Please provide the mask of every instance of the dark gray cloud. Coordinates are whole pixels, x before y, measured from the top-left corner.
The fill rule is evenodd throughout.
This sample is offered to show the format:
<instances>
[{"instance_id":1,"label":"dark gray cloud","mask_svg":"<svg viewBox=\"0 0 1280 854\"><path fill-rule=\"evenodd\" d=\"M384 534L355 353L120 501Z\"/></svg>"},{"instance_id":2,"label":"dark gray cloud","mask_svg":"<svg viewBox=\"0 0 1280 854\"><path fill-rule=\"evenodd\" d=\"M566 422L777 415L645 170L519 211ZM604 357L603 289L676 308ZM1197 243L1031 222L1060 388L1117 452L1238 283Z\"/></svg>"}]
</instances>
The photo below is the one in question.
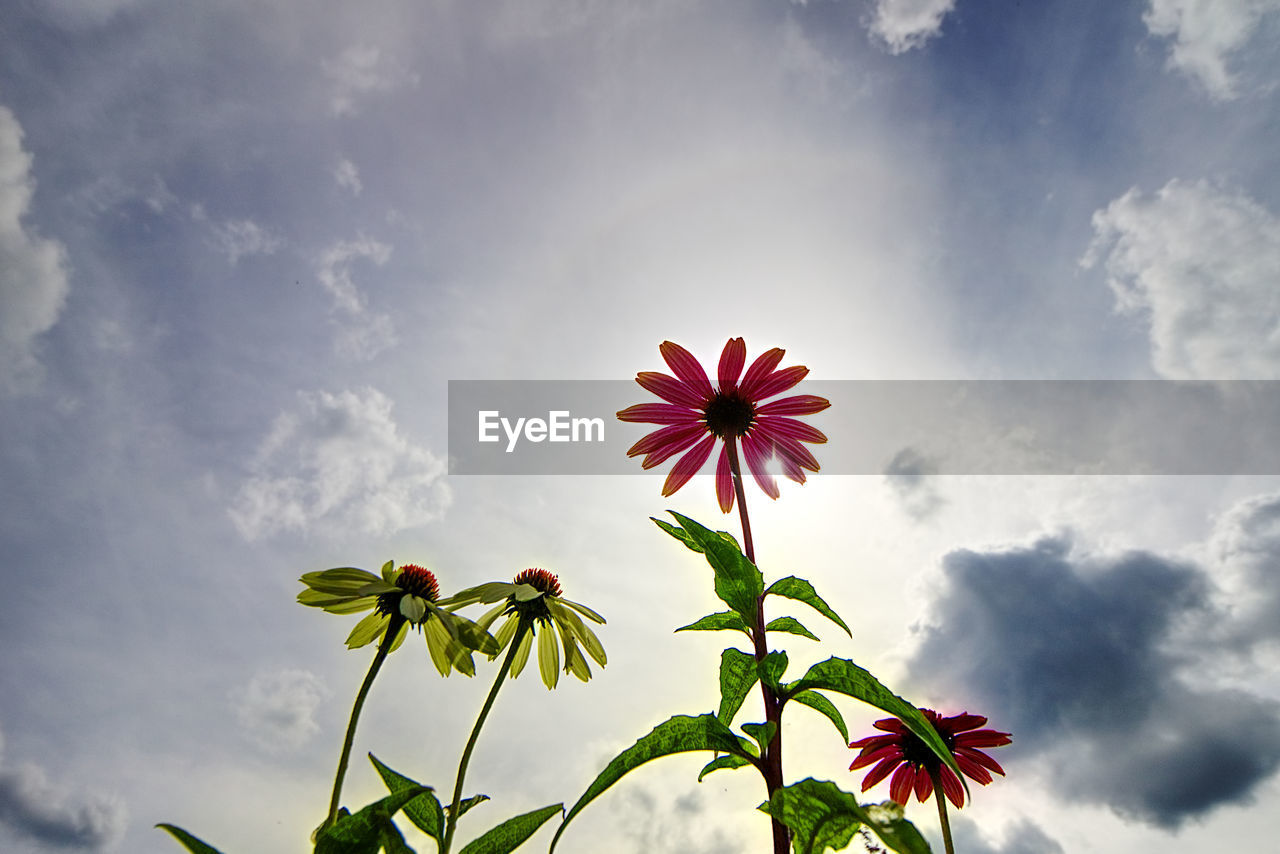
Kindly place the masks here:
<instances>
[{"instance_id":1,"label":"dark gray cloud","mask_svg":"<svg viewBox=\"0 0 1280 854\"><path fill-rule=\"evenodd\" d=\"M912 663L913 677L933 690L972 705L970 710L991 717L995 726L1014 732L1009 758L1045 756L1054 767L1050 783L1065 799L1107 805L1119 814L1170 829L1223 804L1246 801L1256 785L1280 767L1280 709L1273 701L1213 687L1210 674L1190 670L1191 657L1177 653L1183 634L1219 616L1206 573L1198 567L1141 551L1101 559L1073 554L1070 537L1047 537L1029 546L982 552L959 549L943 558L944 582Z\"/></svg>"},{"instance_id":2,"label":"dark gray cloud","mask_svg":"<svg viewBox=\"0 0 1280 854\"><path fill-rule=\"evenodd\" d=\"M48 849L61 849L95 851L106 850L115 844L123 834L127 821L125 809L118 800L108 796L91 795L78 804L70 803L64 794L49 782L43 769L33 764L26 763L13 767L0 767L0 830L8 830L15 836ZM0 749L4 741L0 735Z\"/></svg>"},{"instance_id":3,"label":"dark gray cloud","mask_svg":"<svg viewBox=\"0 0 1280 854\"><path fill-rule=\"evenodd\" d=\"M936 481L930 476L937 473L937 464L911 447L905 447L896 453L885 469L884 479L903 510L918 521L924 521L935 515L945 502L936 489Z\"/></svg>"}]
</instances>

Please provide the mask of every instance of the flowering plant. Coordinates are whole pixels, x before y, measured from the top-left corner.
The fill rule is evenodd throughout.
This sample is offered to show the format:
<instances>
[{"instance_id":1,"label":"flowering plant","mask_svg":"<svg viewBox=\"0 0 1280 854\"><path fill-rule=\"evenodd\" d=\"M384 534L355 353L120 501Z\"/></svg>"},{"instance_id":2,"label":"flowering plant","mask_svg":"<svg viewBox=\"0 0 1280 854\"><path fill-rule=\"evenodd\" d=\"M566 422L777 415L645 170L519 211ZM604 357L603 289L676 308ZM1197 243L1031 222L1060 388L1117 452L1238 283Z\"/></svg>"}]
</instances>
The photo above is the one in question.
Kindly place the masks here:
<instances>
[{"instance_id":1,"label":"flowering plant","mask_svg":"<svg viewBox=\"0 0 1280 854\"><path fill-rule=\"evenodd\" d=\"M766 798L757 808L769 818L774 854L845 849L857 835L869 850L924 854L930 846L902 812L913 793L921 803L934 796L946 852L954 853L945 804L965 805L966 777L985 786L1005 770L983 750L1011 743L1010 734L984 727L988 719L967 712L945 717L904 700L851 660L833 655L788 679L789 654L774 646L779 635L819 637L792 614L766 615L780 599L800 602L851 636L850 627L806 579L790 575L768 582L757 564L744 484L744 467L770 499L781 495L770 465L798 484L821 467L808 446L828 441L821 431L801 419L829 408L829 400L810 393L776 397L800 384L809 371L803 366L779 367L785 354L779 347L766 351L748 365L744 339L732 338L723 346L714 384L694 355L673 342L663 342L659 352L672 373L640 372L635 380L664 401L635 404L616 413L621 421L659 425L629 449L647 470L678 456L661 489L665 498L683 488L721 446L715 469L715 491L723 513L738 509L741 539L674 511L655 525L709 564L714 592L726 608L703 616L675 631L730 631L746 641L722 650L718 676L719 708L703 714L671 716L612 759L566 813L560 802L507 819L462 847L461 854L509 854L559 812L565 815L551 842L551 852L579 813L634 769L654 759L685 752L711 753L697 780L715 772L752 767L762 778ZM487 581L442 599L437 575L421 565L385 563L378 575L350 566L303 574L299 603L343 616L368 611L345 639L350 650L377 643L373 661L354 699L326 816L312 836L316 854L413 854L394 818L401 814L449 854L460 818L488 796L462 794L473 751L502 685L522 673L536 645L539 675L548 690L557 688L561 671L587 682L593 676L588 659L603 667L608 656L590 623L606 623L594 609L565 597L559 576L540 568L524 569L510 581ZM475 675L477 651L500 665L460 757L448 806L427 787L369 756L390 794L353 813L341 806L343 783L361 711L385 658L400 647L410 628L420 631L438 675ZM784 771L782 712L795 703L819 712L857 755L849 770L870 769L862 783L863 793L889 778L890 802L866 805L834 783L807 778L788 784ZM854 699L893 716L874 722L879 733L852 742L836 699ZM219 854L214 848L179 827L160 824L193 854ZM759 691L759 716L734 726L753 691ZM474 605L492 606L474 622L456 612Z\"/></svg>"}]
</instances>

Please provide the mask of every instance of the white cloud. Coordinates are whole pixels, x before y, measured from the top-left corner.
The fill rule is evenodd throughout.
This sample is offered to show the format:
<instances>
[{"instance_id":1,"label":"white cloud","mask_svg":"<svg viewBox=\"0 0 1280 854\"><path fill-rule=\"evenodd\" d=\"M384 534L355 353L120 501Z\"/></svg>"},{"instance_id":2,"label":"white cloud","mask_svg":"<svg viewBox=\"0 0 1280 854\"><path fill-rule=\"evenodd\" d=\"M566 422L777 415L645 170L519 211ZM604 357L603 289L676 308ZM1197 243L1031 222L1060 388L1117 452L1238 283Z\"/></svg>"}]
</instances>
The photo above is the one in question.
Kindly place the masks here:
<instances>
[{"instance_id":1,"label":"white cloud","mask_svg":"<svg viewBox=\"0 0 1280 854\"><path fill-rule=\"evenodd\" d=\"M359 359L369 359L395 343L394 325L388 315L368 310L365 297L352 280L350 267L356 260L369 260L379 267L387 262L391 253L391 246L362 235L356 239L339 241L325 249L316 261L318 279L333 298L333 309L339 329L335 344L342 354Z\"/></svg>"},{"instance_id":2,"label":"white cloud","mask_svg":"<svg viewBox=\"0 0 1280 854\"><path fill-rule=\"evenodd\" d=\"M322 525L326 531L385 535L418 526L439 518L450 502L451 495L443 478L445 466L436 456L403 437L392 417L392 401L373 388L356 391L301 393L297 409L279 415L251 466L251 476L243 483L229 512L241 534L249 540L282 531L309 531Z\"/></svg>"},{"instance_id":3,"label":"white cloud","mask_svg":"<svg viewBox=\"0 0 1280 854\"><path fill-rule=\"evenodd\" d=\"M376 45L358 44L347 47L336 60L323 62L324 71L332 86L329 105L334 116L353 115L356 111L357 99L370 94L385 93L403 86L416 86L421 78L386 56Z\"/></svg>"},{"instance_id":4,"label":"white cloud","mask_svg":"<svg viewBox=\"0 0 1280 854\"><path fill-rule=\"evenodd\" d=\"M50 783L43 768L31 763L24 763L14 768L0 767L0 826L25 839L46 847L67 850L104 850L112 848L123 835L127 822L127 810L118 798L102 794L90 794L78 805L70 802L66 792ZM0 748L4 740L0 734Z\"/></svg>"},{"instance_id":5,"label":"white cloud","mask_svg":"<svg viewBox=\"0 0 1280 854\"><path fill-rule=\"evenodd\" d=\"M343 158L334 169L334 177L339 187L349 190L352 194L357 196L362 192L363 186L356 166L352 161Z\"/></svg>"},{"instance_id":6,"label":"white cloud","mask_svg":"<svg viewBox=\"0 0 1280 854\"><path fill-rule=\"evenodd\" d=\"M957 0L878 0L870 28L873 35L883 40L892 54L900 54L922 45L930 39L939 35L944 17L954 9Z\"/></svg>"},{"instance_id":7,"label":"white cloud","mask_svg":"<svg viewBox=\"0 0 1280 854\"><path fill-rule=\"evenodd\" d=\"M1228 58L1247 44L1256 32L1263 16L1280 10L1280 0L1150 0L1149 7L1142 19L1152 35L1175 40L1167 65L1191 77L1204 88L1211 97L1222 100L1238 96L1238 79L1227 67Z\"/></svg>"},{"instance_id":8,"label":"white cloud","mask_svg":"<svg viewBox=\"0 0 1280 854\"><path fill-rule=\"evenodd\" d=\"M275 253L282 242L279 237L248 219L232 219L213 226L213 237L216 247L227 256L230 263L234 266L243 256Z\"/></svg>"},{"instance_id":9,"label":"white cloud","mask_svg":"<svg viewBox=\"0 0 1280 854\"><path fill-rule=\"evenodd\" d=\"M1093 215L1095 237L1081 264L1088 268L1102 260L1119 309L1149 315L1153 367L1163 377L1177 379L1272 379L1280 375L1280 219L1243 193L1221 190L1204 181L1189 183L1173 179L1152 197L1133 189Z\"/></svg>"},{"instance_id":10,"label":"white cloud","mask_svg":"<svg viewBox=\"0 0 1280 854\"><path fill-rule=\"evenodd\" d=\"M319 678L308 671L296 669L282 669L274 672L258 672L248 683L233 690L229 697L235 716L250 737L261 746L272 751L298 749L321 729L314 718L315 712L328 692Z\"/></svg>"},{"instance_id":11,"label":"white cloud","mask_svg":"<svg viewBox=\"0 0 1280 854\"><path fill-rule=\"evenodd\" d=\"M22 225L35 188L31 174L32 156L22 149L22 128L10 110L0 106L0 389L25 387L38 375L39 367L34 351L37 338L55 325L64 307L68 291L68 280L64 249L60 243L39 236Z\"/></svg>"}]
</instances>

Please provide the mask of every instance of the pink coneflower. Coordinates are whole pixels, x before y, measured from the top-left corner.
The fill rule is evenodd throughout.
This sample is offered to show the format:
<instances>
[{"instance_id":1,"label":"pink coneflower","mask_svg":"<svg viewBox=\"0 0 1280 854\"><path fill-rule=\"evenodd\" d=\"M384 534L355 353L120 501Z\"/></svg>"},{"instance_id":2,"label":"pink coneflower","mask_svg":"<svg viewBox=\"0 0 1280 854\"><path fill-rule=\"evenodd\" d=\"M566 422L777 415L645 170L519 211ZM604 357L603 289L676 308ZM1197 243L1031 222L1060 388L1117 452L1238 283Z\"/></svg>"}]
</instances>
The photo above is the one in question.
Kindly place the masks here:
<instances>
[{"instance_id":1,"label":"pink coneflower","mask_svg":"<svg viewBox=\"0 0 1280 854\"><path fill-rule=\"evenodd\" d=\"M776 455L787 477L803 484L806 470L817 472L820 464L802 443L826 443L825 434L791 416L814 414L829 407L829 400L813 395L797 395L766 403L762 402L795 386L809 373L803 365L777 369L785 351L777 347L762 354L743 372L747 351L742 338L733 338L726 343L718 365L718 386L714 387L697 359L682 347L667 340L659 351L675 376L654 372L640 372L635 380L643 387L668 402L633 405L616 414L621 421L666 425L642 438L628 452L629 456L645 455L642 464L647 470L682 452L661 489L664 496L671 496L704 466L718 439L724 443L716 469L716 490L721 509L728 514L735 504L732 461L736 462L735 444L740 439L746 463L760 488L774 500L780 495L776 480L764 467Z\"/></svg>"},{"instance_id":2,"label":"pink coneflower","mask_svg":"<svg viewBox=\"0 0 1280 854\"><path fill-rule=\"evenodd\" d=\"M933 793L935 772L949 800L957 807L963 807L964 789L957 775L937 757L929 747L895 718L877 720L873 726L889 734L868 737L851 743L849 747L862 749L849 770L875 765L863 781L862 791L866 791L893 773L890 785L890 798L899 804L906 805L913 790L921 803ZM987 723L987 718L967 712L944 718L928 708L920 710L934 727L966 776L984 786L992 781L991 771L1004 776L1001 766L979 749L1011 744L1010 734L989 729L977 729Z\"/></svg>"}]
</instances>

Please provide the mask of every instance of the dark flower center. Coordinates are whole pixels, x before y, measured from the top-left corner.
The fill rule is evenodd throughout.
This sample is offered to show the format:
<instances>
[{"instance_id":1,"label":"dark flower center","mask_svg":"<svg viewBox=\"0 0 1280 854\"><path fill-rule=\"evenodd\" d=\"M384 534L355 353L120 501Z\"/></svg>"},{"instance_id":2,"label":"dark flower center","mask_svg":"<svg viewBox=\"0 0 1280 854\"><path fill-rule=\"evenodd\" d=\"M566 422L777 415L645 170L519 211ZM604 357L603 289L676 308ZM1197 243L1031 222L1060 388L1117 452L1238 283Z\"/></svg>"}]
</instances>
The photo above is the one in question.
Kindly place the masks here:
<instances>
[{"instance_id":1,"label":"dark flower center","mask_svg":"<svg viewBox=\"0 0 1280 854\"><path fill-rule=\"evenodd\" d=\"M543 593L552 596L560 596L562 591L557 576L546 570L538 568L531 568L523 571L514 578L514 584L528 584Z\"/></svg>"},{"instance_id":2,"label":"dark flower center","mask_svg":"<svg viewBox=\"0 0 1280 854\"><path fill-rule=\"evenodd\" d=\"M755 421L755 406L751 401L743 397L736 391L716 392L706 406L704 412L704 416L709 432L722 439L728 436L743 437Z\"/></svg>"},{"instance_id":3,"label":"dark flower center","mask_svg":"<svg viewBox=\"0 0 1280 854\"><path fill-rule=\"evenodd\" d=\"M937 756L925 743L912 733L908 733L902 737L902 749L904 761L927 769L941 767L941 761ZM953 752L954 742L954 737L940 730L939 734L948 750Z\"/></svg>"},{"instance_id":4,"label":"dark flower center","mask_svg":"<svg viewBox=\"0 0 1280 854\"><path fill-rule=\"evenodd\" d=\"M529 568L516 575L513 584L528 584L545 595L526 601L516 601L514 596L510 599L511 605L507 612L514 610L529 620L547 623L552 617L545 600L548 596L559 597L562 591L557 576L546 570L537 568Z\"/></svg>"},{"instance_id":5,"label":"dark flower center","mask_svg":"<svg viewBox=\"0 0 1280 854\"><path fill-rule=\"evenodd\" d=\"M399 608L401 598L408 593L435 603L439 596L439 587L437 579L431 571L421 566L409 564L402 566L395 583L401 592L390 592L382 594L378 597L377 609L380 613L391 615L400 613Z\"/></svg>"}]
</instances>

